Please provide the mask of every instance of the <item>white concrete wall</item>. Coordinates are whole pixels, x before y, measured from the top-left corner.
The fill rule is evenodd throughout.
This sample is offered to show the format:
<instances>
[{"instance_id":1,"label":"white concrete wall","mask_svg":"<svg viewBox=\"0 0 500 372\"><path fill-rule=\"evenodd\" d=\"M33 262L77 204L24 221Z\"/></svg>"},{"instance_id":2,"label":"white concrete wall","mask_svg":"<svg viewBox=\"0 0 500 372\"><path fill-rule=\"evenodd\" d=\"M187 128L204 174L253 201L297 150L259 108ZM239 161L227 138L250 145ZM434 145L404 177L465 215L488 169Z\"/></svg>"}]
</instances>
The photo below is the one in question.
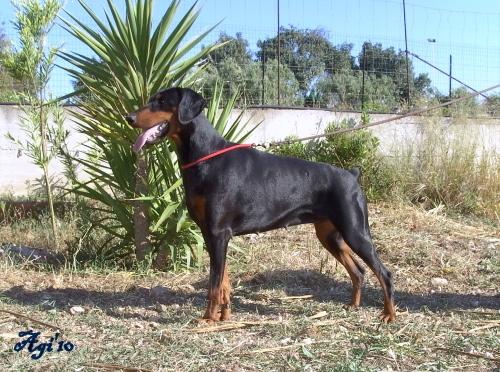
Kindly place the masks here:
<instances>
[{"instance_id":1,"label":"white concrete wall","mask_svg":"<svg viewBox=\"0 0 500 372\"><path fill-rule=\"evenodd\" d=\"M248 142L260 143L280 140L290 135L295 135L299 137L304 137L322 133L328 124L351 118L360 123L360 113L335 112L323 110L253 109L245 113L244 122L250 118L252 123L263 122L261 126L255 131ZM397 148L417 138L421 130L421 123L427 119L420 117L409 117L370 128L370 129L380 140L380 149L383 154L389 155ZM441 118L442 124L448 128L452 127L459 132L464 128L472 134L481 142L486 150L500 152L500 119L484 119L478 120L468 119L459 124L453 123L447 118ZM397 116L390 114L370 114L370 123ZM450 134L454 132L450 129Z\"/></svg>"},{"instance_id":2,"label":"white concrete wall","mask_svg":"<svg viewBox=\"0 0 500 372\"><path fill-rule=\"evenodd\" d=\"M290 135L295 135L301 137L320 134L329 123L347 118L352 118L359 122L359 114L318 110L264 109L251 109L246 112L243 118L244 122L250 119L250 123L263 122L247 142L252 143L260 143L280 140ZM28 182L41 177L41 173L25 154L18 154L17 148L4 136L8 132L22 141L25 137L19 126L19 109L14 106L0 106L0 193L10 193L21 195L27 192ZM410 141L416 141L419 135L421 118L417 117L410 117L402 120L385 124L371 128L380 140L382 153L389 155L397 148L404 145ZM485 149L495 151L500 154L500 120L486 119L479 121L470 120L464 124L482 143ZM84 136L76 132L74 124L69 111L65 124L71 134L69 142L72 149L78 149L85 140ZM62 168L58 162L52 162L50 170L52 174L56 175L60 173ZM372 122L386 118L392 115L375 115L370 116ZM451 125L447 119L443 119L443 125ZM235 110L231 116L235 117L240 113Z\"/></svg>"}]
</instances>

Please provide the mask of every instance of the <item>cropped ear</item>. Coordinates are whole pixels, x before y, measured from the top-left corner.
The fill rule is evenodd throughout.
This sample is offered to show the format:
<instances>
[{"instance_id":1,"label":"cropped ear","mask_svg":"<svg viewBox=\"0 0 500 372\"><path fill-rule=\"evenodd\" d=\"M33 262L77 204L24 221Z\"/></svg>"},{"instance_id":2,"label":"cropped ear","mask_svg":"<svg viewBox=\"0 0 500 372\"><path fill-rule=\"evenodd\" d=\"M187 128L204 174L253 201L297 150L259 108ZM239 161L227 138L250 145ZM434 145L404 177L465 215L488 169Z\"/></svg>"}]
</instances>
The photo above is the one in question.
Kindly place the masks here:
<instances>
[{"instance_id":1,"label":"cropped ear","mask_svg":"<svg viewBox=\"0 0 500 372\"><path fill-rule=\"evenodd\" d=\"M178 111L178 119L181 124L186 124L190 122L201 113L206 104L206 102L202 96L190 89L186 88L180 88L181 92L181 100L179 104Z\"/></svg>"}]
</instances>

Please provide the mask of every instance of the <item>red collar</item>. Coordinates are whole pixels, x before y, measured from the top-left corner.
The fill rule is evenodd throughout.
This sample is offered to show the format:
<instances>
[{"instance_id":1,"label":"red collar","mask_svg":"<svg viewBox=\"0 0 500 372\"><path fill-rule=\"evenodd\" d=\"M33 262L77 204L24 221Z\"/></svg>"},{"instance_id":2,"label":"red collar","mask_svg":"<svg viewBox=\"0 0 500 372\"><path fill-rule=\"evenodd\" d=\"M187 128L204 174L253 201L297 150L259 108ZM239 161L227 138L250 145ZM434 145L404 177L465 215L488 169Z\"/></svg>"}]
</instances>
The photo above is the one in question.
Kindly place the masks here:
<instances>
[{"instance_id":1,"label":"red collar","mask_svg":"<svg viewBox=\"0 0 500 372\"><path fill-rule=\"evenodd\" d=\"M198 159L190 163L181 166L182 169L185 170L209 159L219 156L227 152L235 150L241 148L249 148L254 146L254 144L237 144L232 146L216 151Z\"/></svg>"}]
</instances>

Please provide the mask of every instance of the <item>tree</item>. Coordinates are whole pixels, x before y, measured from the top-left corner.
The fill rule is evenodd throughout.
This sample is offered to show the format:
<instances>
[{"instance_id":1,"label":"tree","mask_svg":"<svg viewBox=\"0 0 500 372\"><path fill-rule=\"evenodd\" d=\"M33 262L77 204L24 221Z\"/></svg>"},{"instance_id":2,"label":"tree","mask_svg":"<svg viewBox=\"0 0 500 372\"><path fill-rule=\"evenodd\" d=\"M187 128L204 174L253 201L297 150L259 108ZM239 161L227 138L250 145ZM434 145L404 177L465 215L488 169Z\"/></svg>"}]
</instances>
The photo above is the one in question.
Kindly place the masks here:
<instances>
[{"instance_id":1,"label":"tree","mask_svg":"<svg viewBox=\"0 0 500 372\"><path fill-rule=\"evenodd\" d=\"M407 98L408 89L405 53L390 47L384 49L380 43L364 42L361 53L355 58L352 54L353 44L345 43L335 46L329 41L325 30L303 30L291 26L280 28L280 73L281 101L285 104L304 104L308 106L325 106L361 110L363 88L365 108L371 111L395 111ZM238 88L242 89L241 103L275 103L277 86L277 37L259 40L257 44L259 49L256 54L256 61L252 61L252 53L249 49L248 42L238 33L235 38L222 32L218 41L227 44L210 54L210 63L203 75L200 85L208 96L217 81L224 81L226 89L225 99ZM425 74L416 75L411 61L409 61L409 81L412 103L422 98L427 99L435 95L429 76ZM365 74L365 83L363 87L363 70ZM297 91L292 91L298 83Z\"/></svg>"},{"instance_id":2,"label":"tree","mask_svg":"<svg viewBox=\"0 0 500 372\"><path fill-rule=\"evenodd\" d=\"M377 43L365 42L359 55L358 54L359 69L374 74L378 77L385 75L390 77L396 86L397 94L401 102L407 100L408 91L407 70L406 56L404 51L396 52L393 47L383 48L381 43ZM408 63L409 80L411 99L421 97L427 95L430 91L430 86L431 82L427 74L420 74L416 77L411 59Z\"/></svg>"},{"instance_id":3,"label":"tree","mask_svg":"<svg viewBox=\"0 0 500 372\"><path fill-rule=\"evenodd\" d=\"M201 76L197 85L206 97L210 97L218 83L222 83L224 90L222 100L227 101L237 91L241 92L238 99L238 105L258 104L263 103L270 104L277 103L277 60L269 60L264 64L252 60L247 40L243 38L241 33L237 33L235 38L222 32L217 43L223 45L209 54L209 64ZM302 104L302 100L297 94L299 86L294 74L286 65L282 64L280 70L280 77L281 103L289 105Z\"/></svg>"},{"instance_id":4,"label":"tree","mask_svg":"<svg viewBox=\"0 0 500 372\"><path fill-rule=\"evenodd\" d=\"M267 104L273 104L277 103L277 60L269 60L263 67L261 63L251 61L243 65L239 64L232 57L228 57L218 64L210 64L206 69L199 80L198 86L205 96L210 97L218 83L222 83L224 86L223 100L226 101L237 91L241 92L238 99L238 104L241 106L264 103ZM300 105L303 101L298 93L299 89L299 85L292 71L285 65L281 65L280 72L280 99L282 104L289 105ZM264 66L264 74L261 72Z\"/></svg>"},{"instance_id":5,"label":"tree","mask_svg":"<svg viewBox=\"0 0 500 372\"><path fill-rule=\"evenodd\" d=\"M479 103L476 96L448 106L448 111L451 116L458 117L474 117L478 115L479 111ZM451 99L455 99L468 96L470 93L467 88L463 87L457 88L452 90Z\"/></svg>"},{"instance_id":6,"label":"tree","mask_svg":"<svg viewBox=\"0 0 500 372\"><path fill-rule=\"evenodd\" d=\"M288 28L280 27L280 62L288 66L290 70L294 73L296 79L299 83L299 90L304 97L308 91L312 89L316 78L326 72L333 73L336 71L354 67L354 60L351 55L352 44L343 44L338 47L333 46L331 42L327 39L326 32L320 29L310 30L311 29L301 30L291 26ZM258 41L257 45L260 50L257 53L257 58L260 62L274 59L277 60L278 46L278 39L276 36L268 39Z\"/></svg>"},{"instance_id":7,"label":"tree","mask_svg":"<svg viewBox=\"0 0 500 372\"><path fill-rule=\"evenodd\" d=\"M264 85L262 88L262 64L257 62L251 64L248 74L250 78L247 84L245 93L251 98L253 102L261 102L262 98L262 89L264 89L264 96L263 100L264 104L278 104L278 60L269 60L264 66ZM292 71L286 65L280 64L280 103L284 105L288 105L292 106L303 105L304 100L299 91L300 85Z\"/></svg>"},{"instance_id":8,"label":"tree","mask_svg":"<svg viewBox=\"0 0 500 372\"><path fill-rule=\"evenodd\" d=\"M324 76L317 82L317 90L319 94L319 100L320 106L327 107L334 107L345 110L361 110L363 98L362 95L363 90L362 85L363 78L361 71L344 70L333 74ZM366 74L365 78L364 97L365 108L370 111L389 112L395 110L398 106L398 100L395 85L391 78L386 75L377 76L374 74Z\"/></svg>"},{"instance_id":9,"label":"tree","mask_svg":"<svg viewBox=\"0 0 500 372\"><path fill-rule=\"evenodd\" d=\"M235 37L230 36L223 32L222 32L216 42L220 47L212 51L208 56L209 61L213 64L216 65L223 62L228 58L232 58L238 65L246 65L252 62L252 54L249 48L249 44L247 40L243 38L241 32L237 32Z\"/></svg>"},{"instance_id":10,"label":"tree","mask_svg":"<svg viewBox=\"0 0 500 372\"><path fill-rule=\"evenodd\" d=\"M483 105L485 106L487 114L493 117L499 117L500 115L500 93L498 93L490 95L489 99L484 102Z\"/></svg>"},{"instance_id":11,"label":"tree","mask_svg":"<svg viewBox=\"0 0 500 372\"><path fill-rule=\"evenodd\" d=\"M12 77L7 70L4 65L4 61L10 51L11 45L10 41L4 33L2 28L0 28L0 102L16 102L18 97L16 93L22 91L22 86L21 82Z\"/></svg>"},{"instance_id":12,"label":"tree","mask_svg":"<svg viewBox=\"0 0 500 372\"><path fill-rule=\"evenodd\" d=\"M204 97L212 97L217 84L221 83L224 89L222 100L227 101L231 97L234 92L240 90L247 91L246 86L248 78L248 72L251 61L246 64L240 64L231 56L227 56L215 64L212 59L200 77L197 84L197 89L201 90Z\"/></svg>"},{"instance_id":13,"label":"tree","mask_svg":"<svg viewBox=\"0 0 500 372\"><path fill-rule=\"evenodd\" d=\"M67 135L62 126L64 119L62 108L58 104L50 103L50 95L47 95L46 88L58 49L45 47L45 42L47 35L54 24L54 20L62 7L62 3L58 0L45 0L44 4L38 0L20 0L15 5L17 11L14 25L19 33L20 48L7 51L2 57L2 64L11 76L22 83L23 91L17 95L22 105L21 129L26 133L28 139L25 143L9 135L10 140L18 145L43 171L46 191L51 216L53 240L56 247L58 246L56 219L54 211L52 187L49 174L49 164L58 154L58 149ZM49 124L49 117L53 119L53 124ZM51 148L47 145L52 144Z\"/></svg>"},{"instance_id":14,"label":"tree","mask_svg":"<svg viewBox=\"0 0 500 372\"><path fill-rule=\"evenodd\" d=\"M173 0L155 29L152 22L153 11L152 0L138 0L133 4L127 0L125 16L120 15L112 1L108 2L106 17L110 22L101 22L88 5L82 0L80 4L85 12L95 21L91 27L68 13L69 20L63 19L67 31L90 48L95 53L95 57L61 52L60 56L73 66L66 71L85 88L74 96L82 111L73 113L78 120L80 131L89 137L88 151L76 160L90 177L89 181L81 184L75 191L80 195L102 204L95 208L105 215L104 220L95 222L94 226L109 233L112 252L105 252L108 247L103 247L102 253L111 256L130 254L129 248L134 247L137 261L143 264L153 253L155 245L162 245L153 238L165 239L161 232L179 229L176 240L170 238L168 244L182 242L189 244L196 240L179 207L182 197L179 189L180 183L175 172L175 156L169 152L167 143L153 149L158 162L149 163L149 153L134 154L129 146L138 133L124 121L124 115L144 105L150 96L164 87L190 83L188 73L194 69L201 58L205 58L211 48L205 48L191 56L184 58L210 31L205 32L191 43L181 45L200 12L192 6L170 34L166 34L179 7L179 0ZM176 216L178 223L165 223ZM97 149L98 156L92 160L91 154ZM158 196L147 201L140 198Z\"/></svg>"}]
</instances>

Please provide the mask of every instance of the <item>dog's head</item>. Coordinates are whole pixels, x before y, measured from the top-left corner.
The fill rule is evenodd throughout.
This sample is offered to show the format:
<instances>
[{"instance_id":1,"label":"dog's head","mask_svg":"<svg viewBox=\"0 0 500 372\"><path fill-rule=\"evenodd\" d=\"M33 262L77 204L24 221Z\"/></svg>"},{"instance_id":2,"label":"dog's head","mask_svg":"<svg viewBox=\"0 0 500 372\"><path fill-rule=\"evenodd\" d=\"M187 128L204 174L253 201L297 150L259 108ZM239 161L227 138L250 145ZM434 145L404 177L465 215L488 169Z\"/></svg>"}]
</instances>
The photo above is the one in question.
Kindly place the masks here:
<instances>
[{"instance_id":1,"label":"dog's head","mask_svg":"<svg viewBox=\"0 0 500 372\"><path fill-rule=\"evenodd\" d=\"M179 136L183 129L188 124L201 113L206 103L202 96L190 89L184 88L167 88L153 95L145 106L134 112L128 114L126 117L127 122L133 127L143 129L142 133L138 136L133 146L133 151L138 152L146 145L154 144L167 137L171 138L175 141L179 141Z\"/></svg>"}]
</instances>

